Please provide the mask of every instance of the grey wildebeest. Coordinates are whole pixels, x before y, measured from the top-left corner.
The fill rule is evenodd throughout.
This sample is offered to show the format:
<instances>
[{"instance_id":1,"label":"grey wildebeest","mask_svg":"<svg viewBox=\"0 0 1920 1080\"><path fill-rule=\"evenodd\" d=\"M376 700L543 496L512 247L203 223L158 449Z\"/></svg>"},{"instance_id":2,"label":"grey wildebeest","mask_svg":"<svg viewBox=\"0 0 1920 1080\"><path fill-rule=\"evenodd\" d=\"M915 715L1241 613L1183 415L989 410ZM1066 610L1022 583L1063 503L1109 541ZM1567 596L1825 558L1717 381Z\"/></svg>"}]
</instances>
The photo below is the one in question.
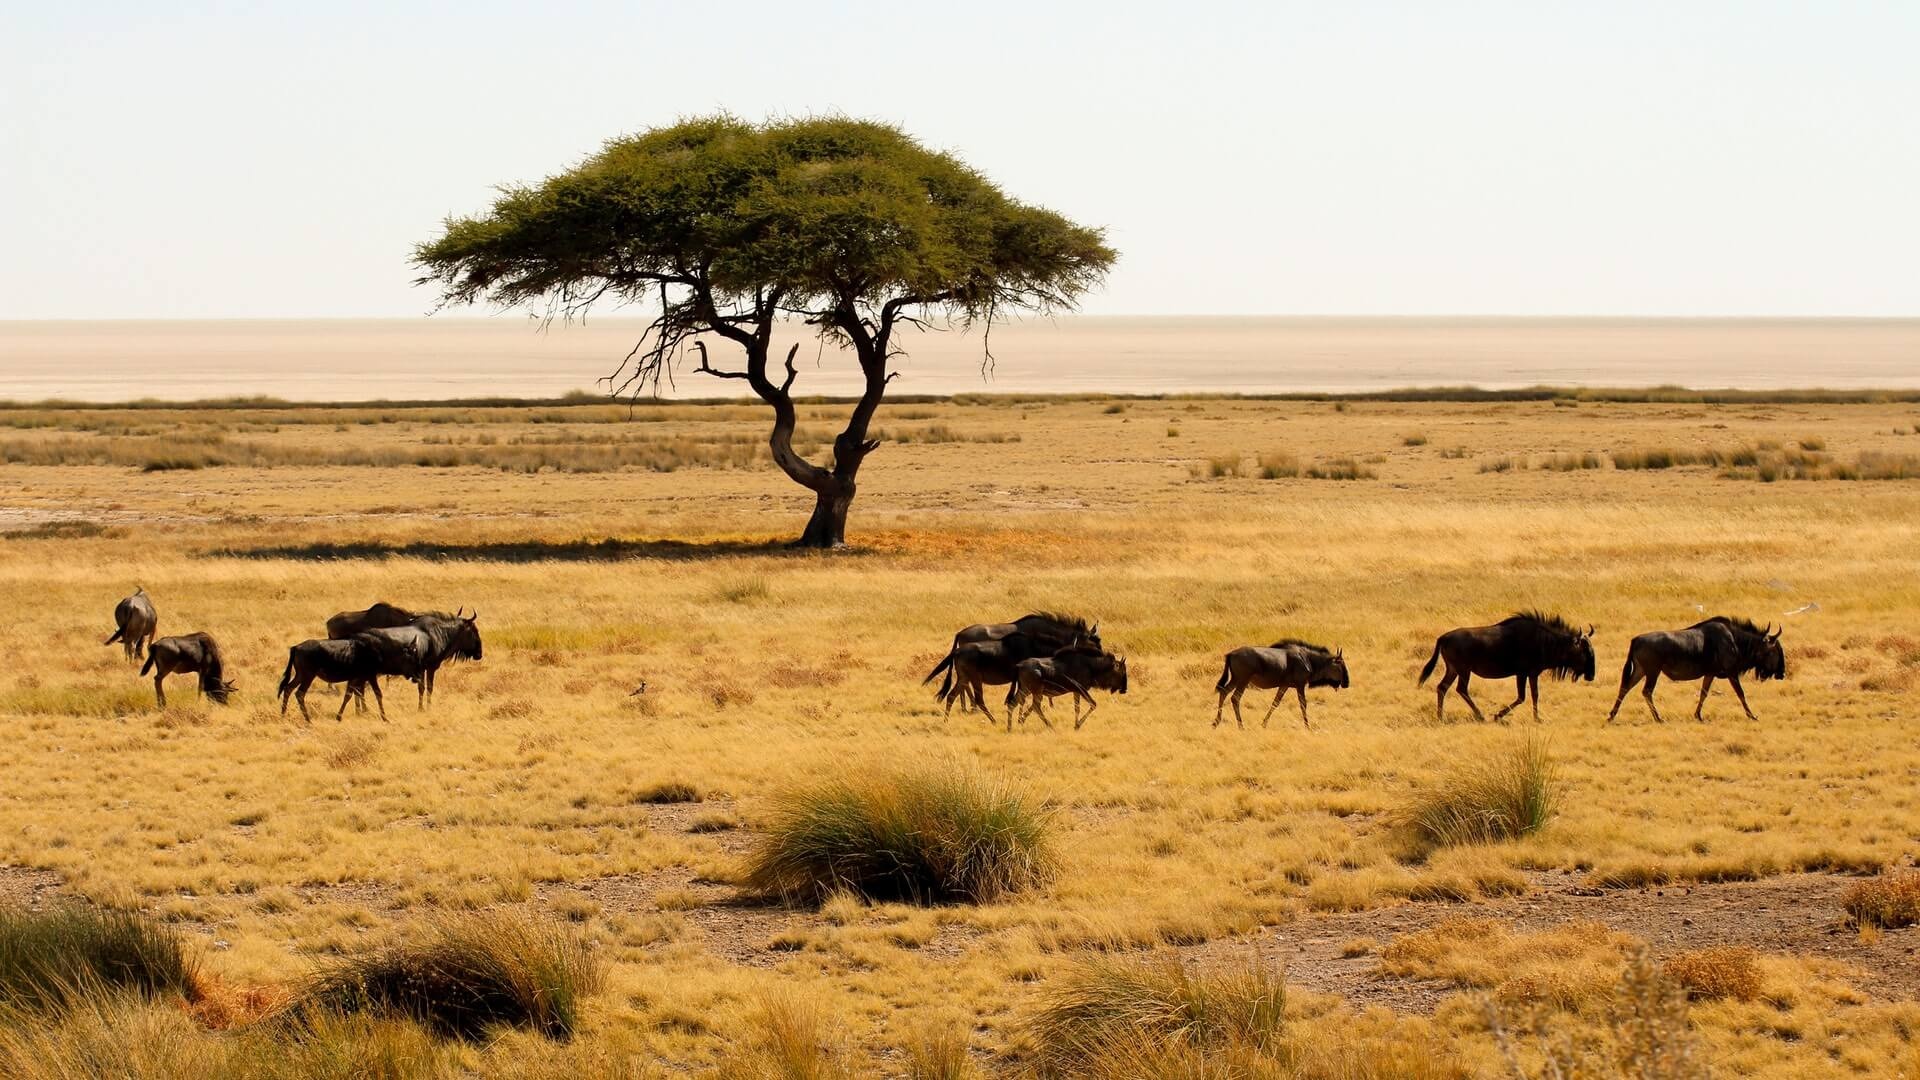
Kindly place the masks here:
<instances>
[{"instance_id":1,"label":"grey wildebeest","mask_svg":"<svg viewBox=\"0 0 1920 1080\"><path fill-rule=\"evenodd\" d=\"M311 719L305 703L307 691L316 678L328 683L346 683L349 690L342 697L336 720L340 720L354 688L360 685L372 685L382 721L387 719L379 686L380 646L364 634L350 639L309 639L290 648L288 662L277 690L283 716L290 697L298 701L303 716L309 723Z\"/></svg>"},{"instance_id":2,"label":"grey wildebeest","mask_svg":"<svg viewBox=\"0 0 1920 1080\"><path fill-rule=\"evenodd\" d=\"M1748 718L1758 720L1747 703L1739 677L1751 671L1761 680L1786 678L1784 652L1779 642L1780 630L1762 629L1745 619L1716 616L1682 630L1645 633L1632 638L1622 673L1619 693L1606 721L1611 724L1631 686L1644 679L1643 697L1657 722L1664 722L1656 707L1652 693L1661 676L1677 681L1704 679L1694 716L1701 721L1705 701L1716 677L1728 680Z\"/></svg>"},{"instance_id":3,"label":"grey wildebeest","mask_svg":"<svg viewBox=\"0 0 1920 1080\"><path fill-rule=\"evenodd\" d=\"M135 593L119 601L114 610L116 629L102 644L122 643L128 664L141 659L144 646L152 641L157 629L157 613L142 587L136 587Z\"/></svg>"},{"instance_id":4,"label":"grey wildebeest","mask_svg":"<svg viewBox=\"0 0 1920 1080\"><path fill-rule=\"evenodd\" d=\"M1350 684L1343 653L1295 639L1283 639L1267 647L1243 646L1226 654L1222 675L1216 685L1218 698L1213 726L1218 727L1223 721L1224 705L1231 698L1238 727L1245 728L1240 706L1242 696L1247 689L1276 689L1276 695L1261 723L1265 727L1289 689L1296 692L1304 726L1310 729L1305 691L1309 687L1347 688Z\"/></svg>"},{"instance_id":5,"label":"grey wildebeest","mask_svg":"<svg viewBox=\"0 0 1920 1080\"><path fill-rule=\"evenodd\" d=\"M1042 611L1028 614L1012 622L995 624L975 624L955 633L949 652L923 679L924 686L946 672L946 677L935 697L952 705L955 680L952 670L959 650L965 645L1003 641L1013 663L1028 658L1049 656L1060 649L1076 643L1101 648L1097 621L1090 624L1083 617L1053 612Z\"/></svg>"},{"instance_id":6,"label":"grey wildebeest","mask_svg":"<svg viewBox=\"0 0 1920 1080\"><path fill-rule=\"evenodd\" d=\"M1534 719L1538 722L1539 675L1544 671L1556 678L1595 679L1595 656L1591 645L1592 627L1580 632L1557 616L1533 612L1519 612L1491 626L1454 629L1440 636L1418 680L1423 685L1440 661L1445 661L1446 671L1438 686L1436 717L1443 720L1446 690L1458 680L1458 692L1478 720L1486 720L1469 695L1469 680L1474 676L1493 679L1516 678L1518 695L1515 701L1497 712L1494 720L1500 720L1527 700L1531 688Z\"/></svg>"},{"instance_id":7,"label":"grey wildebeest","mask_svg":"<svg viewBox=\"0 0 1920 1080\"><path fill-rule=\"evenodd\" d=\"M344 639L369 630L397 627L407 625L417 617L415 613L380 600L364 610L339 612L326 621L328 637L334 639Z\"/></svg>"},{"instance_id":8,"label":"grey wildebeest","mask_svg":"<svg viewBox=\"0 0 1920 1080\"><path fill-rule=\"evenodd\" d=\"M187 635L166 637L153 641L148 649L146 660L139 673L143 677L152 671L158 707L167 706L162 682L168 675L178 673L197 673L200 677L198 685L200 692L218 704L227 704L229 695L236 685L225 680L222 654L215 640L203 631Z\"/></svg>"},{"instance_id":9,"label":"grey wildebeest","mask_svg":"<svg viewBox=\"0 0 1920 1080\"><path fill-rule=\"evenodd\" d=\"M437 670L445 663L456 660L482 660L482 641L476 624L477 610L473 615L433 613L419 615L403 626L369 630L355 637L372 641L379 652L379 674L405 677L417 683L419 707L424 709L431 700Z\"/></svg>"},{"instance_id":10,"label":"grey wildebeest","mask_svg":"<svg viewBox=\"0 0 1920 1080\"><path fill-rule=\"evenodd\" d=\"M1072 695L1075 715L1074 729L1078 731L1097 706L1089 690L1102 689L1121 694L1128 693L1126 660L1089 645L1074 645L1060 650L1047 658L1028 658L1017 663L1006 700L1008 730L1011 731L1015 710L1024 700L1027 704L1027 715L1037 715L1048 728L1052 727L1042 708L1042 700L1064 695ZM1085 715L1081 711L1081 701L1087 704Z\"/></svg>"}]
</instances>

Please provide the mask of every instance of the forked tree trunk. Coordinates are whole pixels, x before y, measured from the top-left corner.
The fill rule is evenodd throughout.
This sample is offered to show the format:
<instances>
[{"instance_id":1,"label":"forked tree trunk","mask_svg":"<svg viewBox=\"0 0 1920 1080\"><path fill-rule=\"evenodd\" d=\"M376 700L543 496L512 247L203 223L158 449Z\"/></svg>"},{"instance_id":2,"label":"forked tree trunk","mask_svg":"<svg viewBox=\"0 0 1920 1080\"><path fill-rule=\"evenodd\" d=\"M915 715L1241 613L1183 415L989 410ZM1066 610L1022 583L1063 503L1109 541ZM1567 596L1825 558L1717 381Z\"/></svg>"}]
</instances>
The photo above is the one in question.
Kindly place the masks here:
<instances>
[{"instance_id":1,"label":"forked tree trunk","mask_svg":"<svg viewBox=\"0 0 1920 1080\"><path fill-rule=\"evenodd\" d=\"M846 522L855 494L855 486L850 478L843 482L837 478L826 488L816 492L816 505L803 533L793 546L800 548L827 549L842 547L845 543Z\"/></svg>"}]
</instances>

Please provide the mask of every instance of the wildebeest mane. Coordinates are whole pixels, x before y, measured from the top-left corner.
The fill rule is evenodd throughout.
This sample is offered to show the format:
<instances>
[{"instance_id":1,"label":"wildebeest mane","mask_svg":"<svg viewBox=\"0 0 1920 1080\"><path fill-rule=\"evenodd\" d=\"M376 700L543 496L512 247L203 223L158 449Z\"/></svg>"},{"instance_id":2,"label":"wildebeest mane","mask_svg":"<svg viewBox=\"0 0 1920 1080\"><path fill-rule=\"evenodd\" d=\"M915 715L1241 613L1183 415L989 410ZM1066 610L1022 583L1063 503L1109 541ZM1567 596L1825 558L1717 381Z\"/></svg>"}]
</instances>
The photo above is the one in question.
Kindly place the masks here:
<instances>
[{"instance_id":1,"label":"wildebeest mane","mask_svg":"<svg viewBox=\"0 0 1920 1080\"><path fill-rule=\"evenodd\" d=\"M1272 643L1268 648L1276 649L1297 648L1326 657L1332 657L1334 654L1333 650L1323 646L1298 639L1285 638Z\"/></svg>"},{"instance_id":2,"label":"wildebeest mane","mask_svg":"<svg viewBox=\"0 0 1920 1080\"><path fill-rule=\"evenodd\" d=\"M1688 629L1698 629L1713 624L1721 624L1744 634L1761 637L1767 636L1767 631L1745 618L1721 615L1700 621Z\"/></svg>"},{"instance_id":3,"label":"wildebeest mane","mask_svg":"<svg viewBox=\"0 0 1920 1080\"><path fill-rule=\"evenodd\" d=\"M1527 622L1535 623L1545 629L1577 637L1580 632L1556 614L1544 613L1536 609L1516 612L1502 621L1503 625Z\"/></svg>"},{"instance_id":4,"label":"wildebeest mane","mask_svg":"<svg viewBox=\"0 0 1920 1080\"><path fill-rule=\"evenodd\" d=\"M1542 613L1538 609L1513 613L1499 625L1522 632L1521 648L1528 659L1540 665L1540 670L1555 679L1577 678L1581 673L1573 662L1570 646L1582 633L1556 614Z\"/></svg>"},{"instance_id":5,"label":"wildebeest mane","mask_svg":"<svg viewBox=\"0 0 1920 1080\"><path fill-rule=\"evenodd\" d=\"M1039 610L1030 613L1023 618L1049 621L1064 626L1070 630L1085 634L1091 634L1091 623L1085 617L1061 612Z\"/></svg>"}]
</instances>

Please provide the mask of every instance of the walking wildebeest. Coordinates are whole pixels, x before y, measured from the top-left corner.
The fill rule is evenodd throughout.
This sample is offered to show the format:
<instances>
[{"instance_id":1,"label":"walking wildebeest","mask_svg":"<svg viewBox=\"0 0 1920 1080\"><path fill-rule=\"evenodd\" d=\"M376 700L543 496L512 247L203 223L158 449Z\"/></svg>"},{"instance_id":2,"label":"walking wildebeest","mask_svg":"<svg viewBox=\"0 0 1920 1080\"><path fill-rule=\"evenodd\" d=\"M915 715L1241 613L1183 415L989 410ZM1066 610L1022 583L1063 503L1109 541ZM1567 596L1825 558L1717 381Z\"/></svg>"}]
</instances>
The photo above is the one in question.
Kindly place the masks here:
<instances>
[{"instance_id":1,"label":"walking wildebeest","mask_svg":"<svg viewBox=\"0 0 1920 1080\"><path fill-rule=\"evenodd\" d=\"M404 626L417 618L416 614L380 600L365 610L340 612L329 618L326 623L328 637L334 639L344 639L369 630Z\"/></svg>"},{"instance_id":2,"label":"walking wildebeest","mask_svg":"<svg viewBox=\"0 0 1920 1080\"><path fill-rule=\"evenodd\" d=\"M951 671L958 649L967 644L1001 641L1008 641L1014 654L1013 660L1048 656L1061 648L1078 643L1101 648L1097 622L1090 624L1080 616L1041 611L1029 614L1009 623L972 625L955 633L949 652L922 681L925 686L946 671L947 675L936 697L943 700L949 699L955 681Z\"/></svg>"},{"instance_id":3,"label":"walking wildebeest","mask_svg":"<svg viewBox=\"0 0 1920 1080\"><path fill-rule=\"evenodd\" d=\"M1422 686L1443 658L1447 669L1438 687L1436 719L1444 719L1444 701L1448 687L1458 678L1458 692L1478 720L1486 720L1467 692L1471 676L1494 679L1515 677L1519 694L1514 702L1495 713L1498 721L1526 701L1531 687L1534 718L1538 722L1539 674L1549 672L1556 678L1595 679L1595 656L1591 645L1592 627L1581 633L1557 616L1533 612L1517 613L1491 626L1454 629L1440 636L1418 680Z\"/></svg>"},{"instance_id":4,"label":"walking wildebeest","mask_svg":"<svg viewBox=\"0 0 1920 1080\"><path fill-rule=\"evenodd\" d=\"M380 674L406 677L417 683L419 707L423 709L430 703L438 668L447 662L463 659L479 661L482 657L482 641L476 625L477 610L473 615L434 613L418 615L405 626L370 630L356 637L371 639L378 648Z\"/></svg>"},{"instance_id":5,"label":"walking wildebeest","mask_svg":"<svg viewBox=\"0 0 1920 1080\"><path fill-rule=\"evenodd\" d=\"M1704 680L1693 718L1700 721L1707 696L1715 678L1727 679L1748 717L1757 720L1746 700L1739 676L1751 671L1761 680L1785 678L1786 667L1779 633L1769 626L1764 630L1745 619L1716 616L1682 630L1645 633L1632 638L1623 671L1619 693L1606 721L1611 724L1632 685L1644 678L1643 696L1656 721L1663 722L1652 697L1658 680L1663 676L1676 681Z\"/></svg>"},{"instance_id":6,"label":"walking wildebeest","mask_svg":"<svg viewBox=\"0 0 1920 1080\"><path fill-rule=\"evenodd\" d=\"M1098 706L1089 690L1102 689L1121 694L1127 693L1127 670L1125 660L1092 646L1078 645L1065 648L1046 658L1029 658L1018 662L1006 700L1008 731L1011 732L1015 708L1023 701L1028 702L1027 715L1037 715L1048 728L1052 727L1042 708L1043 700L1063 695L1072 695L1075 715L1074 729L1078 730ZM1086 714L1082 715L1080 705L1083 700L1087 703Z\"/></svg>"},{"instance_id":7,"label":"walking wildebeest","mask_svg":"<svg viewBox=\"0 0 1920 1080\"><path fill-rule=\"evenodd\" d=\"M128 664L141 658L144 646L151 641L157 631L157 614L143 587L136 587L135 593L120 600L113 611L117 629L103 644L122 643Z\"/></svg>"},{"instance_id":8,"label":"walking wildebeest","mask_svg":"<svg viewBox=\"0 0 1920 1080\"><path fill-rule=\"evenodd\" d=\"M1244 730L1244 723L1240 708L1241 698L1247 689L1277 689L1276 695L1261 723L1264 728L1290 688L1296 692L1304 726L1310 729L1305 691L1309 687L1324 686L1343 690L1350 685L1343 652L1293 639L1284 639L1266 647L1243 646L1226 654L1222 675L1215 685L1218 697L1214 727L1223 723L1223 709L1230 696L1235 712L1237 725Z\"/></svg>"},{"instance_id":9,"label":"walking wildebeest","mask_svg":"<svg viewBox=\"0 0 1920 1080\"><path fill-rule=\"evenodd\" d=\"M945 705L945 712L950 716L952 705L957 701L965 708L978 709L991 723L995 720L985 702L982 690L983 685L1005 685L1013 682L1017 665L1027 657L1023 650L1009 647L1007 639L963 643L956 646L943 663L949 666L947 679L936 693L936 700Z\"/></svg>"},{"instance_id":10,"label":"walking wildebeest","mask_svg":"<svg viewBox=\"0 0 1920 1080\"><path fill-rule=\"evenodd\" d=\"M307 691L316 678L328 683L346 683L348 689L342 695L336 721L341 719L353 688L363 684L372 686L382 721L387 719L378 682L380 655L379 646L364 634L348 639L309 639L290 648L288 662L277 690L283 716L290 696L298 701L303 716L310 724L311 718L305 703Z\"/></svg>"},{"instance_id":11,"label":"walking wildebeest","mask_svg":"<svg viewBox=\"0 0 1920 1080\"><path fill-rule=\"evenodd\" d=\"M176 673L199 673L199 691L220 705L227 704L229 695L236 685L225 680L221 651L212 637L202 631L187 635L166 637L153 641L147 652L147 658L139 674L143 677L152 671L158 707L165 708L166 702L162 683L166 676Z\"/></svg>"}]
</instances>

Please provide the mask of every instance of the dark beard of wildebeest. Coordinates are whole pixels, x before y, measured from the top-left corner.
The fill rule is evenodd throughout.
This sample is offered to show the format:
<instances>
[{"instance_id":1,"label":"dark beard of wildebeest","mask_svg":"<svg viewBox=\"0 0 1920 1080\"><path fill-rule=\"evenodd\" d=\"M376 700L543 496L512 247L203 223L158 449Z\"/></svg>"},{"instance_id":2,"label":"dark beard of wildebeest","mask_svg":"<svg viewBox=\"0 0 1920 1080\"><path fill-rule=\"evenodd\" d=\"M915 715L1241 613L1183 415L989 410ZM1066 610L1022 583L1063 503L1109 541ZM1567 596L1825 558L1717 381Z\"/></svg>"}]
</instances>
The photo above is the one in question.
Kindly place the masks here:
<instances>
[{"instance_id":1,"label":"dark beard of wildebeest","mask_svg":"<svg viewBox=\"0 0 1920 1080\"><path fill-rule=\"evenodd\" d=\"M219 647L212 637L200 631L189 635L166 637L153 641L147 652L147 658L139 673L143 677L152 671L158 707L167 706L162 682L168 675L178 673L199 673L199 691L218 704L225 705L236 685L224 679L223 659Z\"/></svg>"},{"instance_id":2,"label":"dark beard of wildebeest","mask_svg":"<svg viewBox=\"0 0 1920 1080\"><path fill-rule=\"evenodd\" d=\"M1786 678L1786 666L1779 632L1769 626L1764 630L1745 619L1716 616L1682 630L1644 633L1632 639L1622 673L1620 690L1606 721L1611 724L1632 685L1644 678L1643 696L1656 722L1664 722L1655 705L1653 692L1661 676L1677 681L1704 680L1694 714L1695 720L1702 720L1703 707L1715 677L1729 681L1748 718L1758 720L1746 701L1739 677L1751 671L1761 680Z\"/></svg>"},{"instance_id":3,"label":"dark beard of wildebeest","mask_svg":"<svg viewBox=\"0 0 1920 1080\"><path fill-rule=\"evenodd\" d=\"M417 684L419 708L424 709L431 702L437 670L447 662L464 659L477 661L482 658L482 641L476 624L477 610L474 615L430 613L417 616L405 626L371 630L356 636L373 642L379 653L379 675L406 677ZM359 691L357 686L349 688L349 693L357 695Z\"/></svg>"},{"instance_id":4,"label":"dark beard of wildebeest","mask_svg":"<svg viewBox=\"0 0 1920 1080\"><path fill-rule=\"evenodd\" d=\"M370 630L398 627L410 624L417 616L414 612L380 601L363 610L339 612L326 621L327 635L332 639L345 639Z\"/></svg>"},{"instance_id":5,"label":"dark beard of wildebeest","mask_svg":"<svg viewBox=\"0 0 1920 1080\"><path fill-rule=\"evenodd\" d=\"M1098 706L1089 690L1102 689L1121 694L1127 693L1127 672L1125 660L1092 646L1076 645L1065 648L1046 658L1028 658L1017 663L1006 701L1008 731L1011 732L1015 709L1023 700L1028 702L1027 715L1037 715L1048 728L1053 728L1042 707L1043 699L1072 694L1075 714L1074 730L1079 730ZM1082 700L1087 706L1084 716L1080 708Z\"/></svg>"},{"instance_id":6,"label":"dark beard of wildebeest","mask_svg":"<svg viewBox=\"0 0 1920 1080\"><path fill-rule=\"evenodd\" d=\"M157 628L157 613L141 586L137 587L135 593L119 601L114 610L116 629L102 644L122 643L127 662L132 663L140 659L145 645L153 638Z\"/></svg>"},{"instance_id":7,"label":"dark beard of wildebeest","mask_svg":"<svg viewBox=\"0 0 1920 1080\"><path fill-rule=\"evenodd\" d=\"M1544 671L1558 678L1594 680L1595 658L1591 643L1592 627L1579 632L1556 615L1522 611L1490 626L1454 629L1440 637L1418 680L1423 685L1440 661L1445 660L1446 672L1438 686L1436 718L1443 721L1446 689L1458 679L1458 692L1478 720L1486 719L1468 694L1470 677L1517 679L1517 700L1495 713L1498 721L1526 701L1531 688L1535 722L1539 722L1539 675Z\"/></svg>"},{"instance_id":8,"label":"dark beard of wildebeest","mask_svg":"<svg viewBox=\"0 0 1920 1080\"><path fill-rule=\"evenodd\" d=\"M298 701L303 718L310 723L311 719L305 703L307 691L316 678L328 683L347 683L350 692L342 694L336 721L341 720L353 687L364 684L372 686L382 721L387 719L378 682L380 655L378 645L363 634L347 640L325 639L309 639L290 648L288 661L277 689L282 715L286 713L289 696Z\"/></svg>"},{"instance_id":9,"label":"dark beard of wildebeest","mask_svg":"<svg viewBox=\"0 0 1920 1080\"><path fill-rule=\"evenodd\" d=\"M951 671L957 651L965 644L1004 641L1015 654L1012 661L1049 656L1062 648L1079 643L1101 648L1097 622L1090 624L1082 617L1062 613L1041 611L1029 614L1009 623L972 625L955 634L949 652L922 681L924 686L945 672L947 676L936 695L936 699L950 702L954 680Z\"/></svg>"},{"instance_id":10,"label":"dark beard of wildebeest","mask_svg":"<svg viewBox=\"0 0 1920 1080\"><path fill-rule=\"evenodd\" d=\"M1267 647L1243 646L1226 654L1222 675L1215 686L1218 697L1213 727L1222 724L1224 704L1231 698L1238 727L1245 729L1240 707L1242 696L1247 689L1276 689L1276 695L1261 723L1264 728L1290 688L1296 692L1304 726L1310 729L1305 691L1309 687L1349 688L1350 683L1343 652L1294 639L1283 639Z\"/></svg>"}]
</instances>

